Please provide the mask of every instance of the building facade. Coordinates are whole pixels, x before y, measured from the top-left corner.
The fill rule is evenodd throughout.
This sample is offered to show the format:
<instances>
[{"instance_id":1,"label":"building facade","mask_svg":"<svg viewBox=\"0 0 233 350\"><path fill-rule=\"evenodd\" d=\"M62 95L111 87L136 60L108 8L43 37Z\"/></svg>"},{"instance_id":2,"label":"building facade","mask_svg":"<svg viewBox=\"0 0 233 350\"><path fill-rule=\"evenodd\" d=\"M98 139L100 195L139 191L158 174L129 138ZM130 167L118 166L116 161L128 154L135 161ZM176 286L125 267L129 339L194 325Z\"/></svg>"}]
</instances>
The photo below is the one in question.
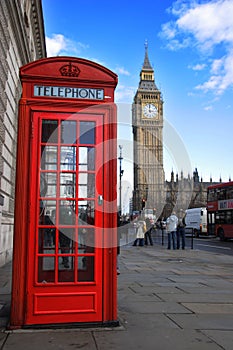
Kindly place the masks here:
<instances>
[{"instance_id":1,"label":"building facade","mask_svg":"<svg viewBox=\"0 0 233 350\"><path fill-rule=\"evenodd\" d=\"M194 169L193 175L186 178L184 178L182 171L180 177L177 173L175 177L173 170L171 173L171 177L170 181L166 181L166 202L161 217L166 218L170 215L174 208L178 211L181 209L185 210L189 208L193 208L206 207L207 203L207 190L208 186L216 184L222 182L221 177L218 182L213 182L211 177L209 182L205 182L199 176L197 168Z\"/></svg>"},{"instance_id":2,"label":"building facade","mask_svg":"<svg viewBox=\"0 0 233 350\"><path fill-rule=\"evenodd\" d=\"M164 205L165 188L163 162L163 101L161 93L155 84L154 71L150 63L148 55L148 48L146 43L145 48L145 54L143 66L140 73L140 80L138 88L135 95L132 107L132 121L134 148L134 179L133 202L133 210L141 210L144 208L152 208L160 212Z\"/></svg>"},{"instance_id":3,"label":"building facade","mask_svg":"<svg viewBox=\"0 0 233 350\"><path fill-rule=\"evenodd\" d=\"M21 86L19 76L19 67L38 59L46 57L44 26L41 0L0 0L0 43L1 47L0 54L0 266L11 260L12 255L13 243L14 207L15 173L17 138L18 103L21 93Z\"/></svg>"}]
</instances>

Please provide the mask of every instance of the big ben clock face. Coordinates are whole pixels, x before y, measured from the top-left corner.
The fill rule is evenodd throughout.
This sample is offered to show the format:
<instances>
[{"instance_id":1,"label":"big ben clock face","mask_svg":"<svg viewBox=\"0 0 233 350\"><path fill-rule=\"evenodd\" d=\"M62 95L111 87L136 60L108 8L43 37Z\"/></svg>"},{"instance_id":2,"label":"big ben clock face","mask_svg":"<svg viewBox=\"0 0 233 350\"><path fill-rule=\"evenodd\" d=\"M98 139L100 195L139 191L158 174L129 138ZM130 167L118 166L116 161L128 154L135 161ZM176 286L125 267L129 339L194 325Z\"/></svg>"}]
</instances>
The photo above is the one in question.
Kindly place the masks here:
<instances>
[{"instance_id":1,"label":"big ben clock face","mask_svg":"<svg viewBox=\"0 0 233 350\"><path fill-rule=\"evenodd\" d=\"M158 112L157 108L154 104L150 103L149 103L145 105L143 109L143 113L146 118L155 118L157 116Z\"/></svg>"}]
</instances>

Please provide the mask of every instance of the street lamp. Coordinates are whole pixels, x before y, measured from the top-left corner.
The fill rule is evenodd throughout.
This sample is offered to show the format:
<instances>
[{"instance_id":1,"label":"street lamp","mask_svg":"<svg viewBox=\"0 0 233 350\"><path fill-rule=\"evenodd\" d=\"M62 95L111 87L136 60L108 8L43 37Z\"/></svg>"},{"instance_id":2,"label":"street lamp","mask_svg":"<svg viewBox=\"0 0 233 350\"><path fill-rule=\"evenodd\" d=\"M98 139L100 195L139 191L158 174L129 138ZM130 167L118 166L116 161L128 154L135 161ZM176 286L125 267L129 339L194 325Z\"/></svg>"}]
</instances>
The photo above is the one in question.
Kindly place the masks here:
<instances>
[{"instance_id":1,"label":"street lamp","mask_svg":"<svg viewBox=\"0 0 233 350\"><path fill-rule=\"evenodd\" d=\"M123 175L124 171L123 169L122 171L122 161L123 159L122 154L122 150L123 146L121 145L119 145L120 151L120 156L118 158L120 162L119 177L120 181L119 184L120 182L119 189L119 213L121 217L122 211L122 188L121 179Z\"/></svg>"}]
</instances>

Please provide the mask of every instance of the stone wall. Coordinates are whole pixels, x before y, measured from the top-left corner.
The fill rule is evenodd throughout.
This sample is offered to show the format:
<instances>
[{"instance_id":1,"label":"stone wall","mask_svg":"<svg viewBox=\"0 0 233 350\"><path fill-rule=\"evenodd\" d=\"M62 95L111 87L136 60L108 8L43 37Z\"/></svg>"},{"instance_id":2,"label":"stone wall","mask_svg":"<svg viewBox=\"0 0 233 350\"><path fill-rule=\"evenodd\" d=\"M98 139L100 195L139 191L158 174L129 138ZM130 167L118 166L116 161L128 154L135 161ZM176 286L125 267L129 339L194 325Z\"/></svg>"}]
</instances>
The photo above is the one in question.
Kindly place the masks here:
<instances>
[{"instance_id":1,"label":"stone wall","mask_svg":"<svg viewBox=\"0 0 233 350\"><path fill-rule=\"evenodd\" d=\"M14 217L15 166L16 162L17 136L18 102L21 94L21 86L19 78L19 68L23 65L40 58L46 57L43 17L41 4L41 0L1 0L0 3L0 195L4 197L3 203L0 206L0 266L11 260L13 247Z\"/></svg>"}]
</instances>

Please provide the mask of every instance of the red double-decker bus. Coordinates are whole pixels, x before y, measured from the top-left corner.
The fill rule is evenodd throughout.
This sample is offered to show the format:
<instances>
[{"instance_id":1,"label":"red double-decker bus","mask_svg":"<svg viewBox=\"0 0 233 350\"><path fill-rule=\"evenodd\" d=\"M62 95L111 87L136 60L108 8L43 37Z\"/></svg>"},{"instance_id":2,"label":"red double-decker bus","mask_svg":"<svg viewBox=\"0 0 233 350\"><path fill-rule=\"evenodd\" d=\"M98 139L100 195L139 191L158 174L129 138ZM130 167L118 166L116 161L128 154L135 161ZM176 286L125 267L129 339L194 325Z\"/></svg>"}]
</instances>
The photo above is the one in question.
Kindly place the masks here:
<instances>
[{"instance_id":1,"label":"red double-decker bus","mask_svg":"<svg viewBox=\"0 0 233 350\"><path fill-rule=\"evenodd\" d=\"M209 186L207 190L207 213L208 213L207 217L208 233L210 234L214 234L220 238L220 240L226 240L233 237L233 181L225 183L221 183L216 185Z\"/></svg>"}]
</instances>

